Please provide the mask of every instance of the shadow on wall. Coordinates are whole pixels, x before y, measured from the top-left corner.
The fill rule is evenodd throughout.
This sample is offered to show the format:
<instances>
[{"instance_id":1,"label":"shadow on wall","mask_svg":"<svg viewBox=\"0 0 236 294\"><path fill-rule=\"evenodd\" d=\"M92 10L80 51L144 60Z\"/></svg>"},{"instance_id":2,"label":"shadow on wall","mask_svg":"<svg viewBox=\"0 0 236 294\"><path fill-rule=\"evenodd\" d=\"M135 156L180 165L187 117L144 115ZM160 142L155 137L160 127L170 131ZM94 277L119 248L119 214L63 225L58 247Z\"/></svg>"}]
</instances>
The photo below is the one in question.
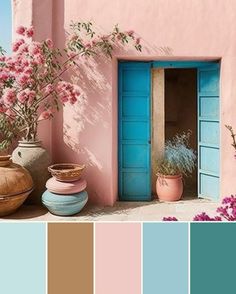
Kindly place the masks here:
<instances>
[{"instance_id":1,"label":"shadow on wall","mask_svg":"<svg viewBox=\"0 0 236 294\"><path fill-rule=\"evenodd\" d=\"M110 181L112 177L112 156L111 152L112 144L112 122L115 115L112 108L116 105L116 101L112 101L112 94L116 85L112 85L113 69L115 63L108 57L100 55L92 57L80 57L76 66L63 77L68 79L79 86L82 95L78 102L72 106L66 106L63 111L58 113L53 123L53 134L54 162L69 161L83 163L87 165L85 176L88 181L88 191L93 202L104 204L104 197L110 197L110 200L106 200L106 204L113 204L112 193ZM131 56L138 59L144 58L150 55L156 56L171 55L171 49L167 47L155 48L143 40L143 52L139 53L129 45L127 47L117 46L114 50L114 56ZM64 27L64 0L55 1L54 11L57 12L54 21L54 32L56 36L60 36L59 40L54 41L57 47L64 47L66 40L66 31ZM98 31L103 31L100 27Z\"/></svg>"},{"instance_id":2,"label":"shadow on wall","mask_svg":"<svg viewBox=\"0 0 236 294\"><path fill-rule=\"evenodd\" d=\"M112 88L112 61L109 57L101 56L89 57L91 58L81 57L78 63L78 68L70 72L72 82L79 86L82 94L82 96L75 106L69 107L65 110L63 128L64 141L74 152L86 153L90 161L90 165L96 165L99 169L103 168L93 153L92 154L88 148L81 148L81 143L83 144L84 140L88 143L86 139L91 138L93 145L98 143L103 144L99 137L97 137L97 131L101 134L105 135L106 139L109 131L111 132L112 100L111 94ZM116 47L114 53L119 56L118 52L123 54L125 56L131 56L135 51L119 46L121 47ZM96 137L97 141L92 140ZM76 127L76 134L74 133L75 129Z\"/></svg>"}]
</instances>

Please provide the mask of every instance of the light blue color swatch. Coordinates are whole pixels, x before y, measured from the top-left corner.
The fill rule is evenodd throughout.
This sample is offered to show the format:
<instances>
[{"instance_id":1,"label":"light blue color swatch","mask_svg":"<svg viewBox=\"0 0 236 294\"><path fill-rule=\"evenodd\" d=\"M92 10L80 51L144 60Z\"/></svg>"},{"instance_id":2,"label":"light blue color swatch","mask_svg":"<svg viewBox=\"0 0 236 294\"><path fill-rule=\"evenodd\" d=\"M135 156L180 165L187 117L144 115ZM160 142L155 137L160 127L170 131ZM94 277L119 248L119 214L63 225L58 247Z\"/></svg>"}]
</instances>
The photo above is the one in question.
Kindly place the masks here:
<instances>
[{"instance_id":1,"label":"light blue color swatch","mask_svg":"<svg viewBox=\"0 0 236 294\"><path fill-rule=\"evenodd\" d=\"M188 223L145 223L143 226L143 294L188 294Z\"/></svg>"},{"instance_id":2,"label":"light blue color swatch","mask_svg":"<svg viewBox=\"0 0 236 294\"><path fill-rule=\"evenodd\" d=\"M46 294L46 261L45 224L39 223L1 223L0 226L0 293L5 294Z\"/></svg>"}]
</instances>

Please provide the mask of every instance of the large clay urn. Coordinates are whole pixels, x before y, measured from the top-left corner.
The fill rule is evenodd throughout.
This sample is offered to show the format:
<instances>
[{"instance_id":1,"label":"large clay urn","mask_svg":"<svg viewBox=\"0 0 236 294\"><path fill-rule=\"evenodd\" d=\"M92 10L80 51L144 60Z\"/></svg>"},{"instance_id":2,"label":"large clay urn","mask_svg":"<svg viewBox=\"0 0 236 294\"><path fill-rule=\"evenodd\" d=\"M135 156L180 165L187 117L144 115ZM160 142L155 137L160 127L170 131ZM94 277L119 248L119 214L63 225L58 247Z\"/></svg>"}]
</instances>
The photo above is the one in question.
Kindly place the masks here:
<instances>
[{"instance_id":1,"label":"large clay urn","mask_svg":"<svg viewBox=\"0 0 236 294\"><path fill-rule=\"evenodd\" d=\"M31 176L29 172L24 168L19 165L14 163L10 160L10 156L0 156L0 216L5 216L15 212L23 203L32 191L33 189L33 181Z\"/></svg>"},{"instance_id":2,"label":"large clay urn","mask_svg":"<svg viewBox=\"0 0 236 294\"><path fill-rule=\"evenodd\" d=\"M41 204L41 197L45 189L45 185L50 175L48 171L48 167L51 163L50 157L47 151L41 145L40 141L27 142L29 141L20 141L17 148L13 151L12 156L13 162L19 164L27 169L30 173L33 179L34 185L34 190L29 197L26 202L32 204Z\"/></svg>"}]
</instances>

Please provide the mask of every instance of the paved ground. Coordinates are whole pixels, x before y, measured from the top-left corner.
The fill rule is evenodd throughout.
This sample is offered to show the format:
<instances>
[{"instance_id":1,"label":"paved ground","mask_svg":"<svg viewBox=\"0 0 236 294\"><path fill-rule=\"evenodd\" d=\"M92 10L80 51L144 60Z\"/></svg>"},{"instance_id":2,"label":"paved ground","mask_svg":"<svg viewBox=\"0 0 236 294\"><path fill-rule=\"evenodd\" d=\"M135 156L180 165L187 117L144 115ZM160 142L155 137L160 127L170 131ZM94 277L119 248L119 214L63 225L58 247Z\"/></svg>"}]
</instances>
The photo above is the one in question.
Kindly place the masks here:
<instances>
[{"instance_id":1,"label":"paved ground","mask_svg":"<svg viewBox=\"0 0 236 294\"><path fill-rule=\"evenodd\" d=\"M61 217L53 215L46 210L45 208L36 206L24 205L14 214L4 218L0 218L0 221L52 221L50 222L59 221L65 222L74 221L150 221L161 221L164 216L174 216L183 221L191 221L194 215L204 211L211 215L213 215L218 204L204 199L186 199L177 202L167 203L168 202L162 203L157 200L149 202L118 202L112 207L96 207L88 206L78 215L67 217Z\"/></svg>"}]
</instances>

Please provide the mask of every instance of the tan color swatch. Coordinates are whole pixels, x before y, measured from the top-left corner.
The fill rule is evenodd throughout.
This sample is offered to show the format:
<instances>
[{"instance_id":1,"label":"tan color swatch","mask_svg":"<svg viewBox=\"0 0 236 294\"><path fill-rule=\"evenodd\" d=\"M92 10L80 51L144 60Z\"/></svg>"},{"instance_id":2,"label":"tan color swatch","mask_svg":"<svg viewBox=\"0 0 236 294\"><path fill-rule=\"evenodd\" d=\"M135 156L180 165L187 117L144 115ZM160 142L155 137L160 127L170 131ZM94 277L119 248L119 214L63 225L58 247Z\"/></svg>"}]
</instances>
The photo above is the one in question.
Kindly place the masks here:
<instances>
[{"instance_id":1,"label":"tan color swatch","mask_svg":"<svg viewBox=\"0 0 236 294\"><path fill-rule=\"evenodd\" d=\"M93 223L49 223L48 226L48 294L93 294Z\"/></svg>"}]
</instances>

